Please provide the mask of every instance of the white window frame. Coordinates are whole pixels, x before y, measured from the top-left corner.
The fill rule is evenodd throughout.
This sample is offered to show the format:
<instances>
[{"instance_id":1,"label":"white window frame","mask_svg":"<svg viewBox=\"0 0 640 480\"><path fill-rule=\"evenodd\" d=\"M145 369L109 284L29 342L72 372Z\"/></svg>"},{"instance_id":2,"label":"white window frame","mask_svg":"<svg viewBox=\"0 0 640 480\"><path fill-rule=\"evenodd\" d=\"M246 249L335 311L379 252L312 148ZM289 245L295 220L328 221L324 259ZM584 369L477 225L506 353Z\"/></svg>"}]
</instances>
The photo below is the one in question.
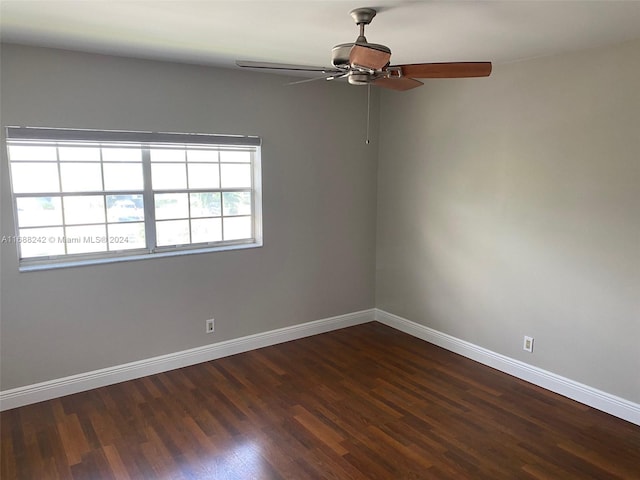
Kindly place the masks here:
<instances>
[{"instance_id":1,"label":"white window frame","mask_svg":"<svg viewBox=\"0 0 640 480\"><path fill-rule=\"evenodd\" d=\"M261 138L253 136L141 132L19 127L6 127L6 138L9 166L11 170L10 146L20 144L59 146L78 144L93 144L97 146L140 147L142 154L144 191L114 191L103 189L99 191L81 192L49 192L15 193L13 186L13 175L11 188L14 218L15 236L2 236L2 243L15 243L20 271L30 271L137 260L192 254L261 247L263 243L262 232L261 144ZM116 195L121 194L143 195L146 248L127 250L72 254L67 253L53 256L21 258L21 239L19 235L17 199L22 197L92 195ZM252 238L165 246L158 246L156 238L156 224L154 198L155 194L170 193L219 193L222 200L224 192L251 192L251 214ZM209 188L153 189L151 178L151 149L164 148L205 148L219 151L232 150L250 151L251 186L234 188ZM188 221L194 219L189 211ZM63 219L63 229L68 226ZM223 226L223 212L220 221Z\"/></svg>"}]
</instances>

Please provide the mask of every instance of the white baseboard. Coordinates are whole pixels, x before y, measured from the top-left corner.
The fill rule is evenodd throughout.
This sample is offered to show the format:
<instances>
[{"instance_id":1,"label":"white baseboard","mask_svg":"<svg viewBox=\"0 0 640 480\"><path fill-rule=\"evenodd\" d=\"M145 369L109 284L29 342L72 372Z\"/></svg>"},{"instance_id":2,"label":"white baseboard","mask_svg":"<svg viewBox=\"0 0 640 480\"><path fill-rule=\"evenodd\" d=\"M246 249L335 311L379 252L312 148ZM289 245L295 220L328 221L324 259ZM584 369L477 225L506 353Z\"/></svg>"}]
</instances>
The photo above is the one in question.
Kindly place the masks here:
<instances>
[{"instance_id":1,"label":"white baseboard","mask_svg":"<svg viewBox=\"0 0 640 480\"><path fill-rule=\"evenodd\" d=\"M375 308L375 319L381 323L471 359L539 386L640 426L640 405L630 401L550 372L489 350L382 310Z\"/></svg>"},{"instance_id":2,"label":"white baseboard","mask_svg":"<svg viewBox=\"0 0 640 480\"><path fill-rule=\"evenodd\" d=\"M376 320L391 327L481 363L628 421L640 426L640 405L630 401L478 346L379 309L369 309L274 330L169 354L39 383L0 392L0 411L34 403L192 365L276 344Z\"/></svg>"},{"instance_id":3,"label":"white baseboard","mask_svg":"<svg viewBox=\"0 0 640 480\"><path fill-rule=\"evenodd\" d=\"M369 322L374 320L374 309L369 309L278 329L182 351L75 375L12 389L0 392L0 411L6 410L125 381L192 365L268 346L347 327Z\"/></svg>"}]
</instances>

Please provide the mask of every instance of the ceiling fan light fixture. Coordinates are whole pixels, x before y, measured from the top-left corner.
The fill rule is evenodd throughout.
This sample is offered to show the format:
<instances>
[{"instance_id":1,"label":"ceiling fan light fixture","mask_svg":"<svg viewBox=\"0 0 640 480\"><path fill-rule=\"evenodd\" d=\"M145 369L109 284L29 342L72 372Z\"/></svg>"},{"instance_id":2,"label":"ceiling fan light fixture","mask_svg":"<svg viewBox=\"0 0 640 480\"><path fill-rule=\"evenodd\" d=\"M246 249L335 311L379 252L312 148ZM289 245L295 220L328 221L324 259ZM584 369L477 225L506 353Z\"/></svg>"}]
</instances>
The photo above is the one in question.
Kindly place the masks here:
<instances>
[{"instance_id":1,"label":"ceiling fan light fixture","mask_svg":"<svg viewBox=\"0 0 640 480\"><path fill-rule=\"evenodd\" d=\"M373 76L367 73L351 73L348 77L348 82L353 85L369 85Z\"/></svg>"}]
</instances>

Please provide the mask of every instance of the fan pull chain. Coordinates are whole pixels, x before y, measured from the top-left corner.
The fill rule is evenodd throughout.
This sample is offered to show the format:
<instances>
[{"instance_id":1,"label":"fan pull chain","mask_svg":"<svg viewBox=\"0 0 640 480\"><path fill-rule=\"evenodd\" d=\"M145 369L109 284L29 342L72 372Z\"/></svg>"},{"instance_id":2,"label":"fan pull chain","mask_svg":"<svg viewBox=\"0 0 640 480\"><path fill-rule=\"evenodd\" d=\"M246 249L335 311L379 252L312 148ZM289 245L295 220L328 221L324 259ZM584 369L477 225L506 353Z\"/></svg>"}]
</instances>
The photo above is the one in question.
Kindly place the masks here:
<instances>
[{"instance_id":1,"label":"fan pull chain","mask_svg":"<svg viewBox=\"0 0 640 480\"><path fill-rule=\"evenodd\" d=\"M370 137L369 133L370 129L370 99L371 85L367 83L367 115L366 136L366 142L365 142L368 146L370 143Z\"/></svg>"}]
</instances>

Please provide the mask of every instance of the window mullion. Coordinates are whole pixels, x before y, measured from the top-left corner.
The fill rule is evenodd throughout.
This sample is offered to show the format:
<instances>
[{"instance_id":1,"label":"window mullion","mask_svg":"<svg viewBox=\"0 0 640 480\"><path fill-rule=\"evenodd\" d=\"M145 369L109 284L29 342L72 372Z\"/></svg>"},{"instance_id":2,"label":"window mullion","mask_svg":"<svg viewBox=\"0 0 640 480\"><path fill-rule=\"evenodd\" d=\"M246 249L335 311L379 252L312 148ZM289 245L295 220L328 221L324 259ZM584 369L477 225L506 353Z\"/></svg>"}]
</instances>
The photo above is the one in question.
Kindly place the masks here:
<instances>
[{"instance_id":1,"label":"window mullion","mask_svg":"<svg viewBox=\"0 0 640 480\"><path fill-rule=\"evenodd\" d=\"M102 195L103 206L104 222L105 232L108 238L110 235L110 229L109 218L107 208L107 197L105 184L104 171L104 166L103 149L100 143L99 154L100 166L101 172L102 186L101 197ZM107 241L107 251L111 251L111 247Z\"/></svg>"},{"instance_id":2,"label":"window mullion","mask_svg":"<svg viewBox=\"0 0 640 480\"><path fill-rule=\"evenodd\" d=\"M145 227L145 236L147 249L151 254L155 250L156 242L155 205L152 187L151 172L150 149L148 145L144 145L142 149L143 179L144 187L143 196Z\"/></svg>"},{"instance_id":3,"label":"window mullion","mask_svg":"<svg viewBox=\"0 0 640 480\"><path fill-rule=\"evenodd\" d=\"M218 160L217 164L218 168L218 172L220 199L220 216L221 236L223 242L225 238L225 234L224 209L224 205L222 184L222 180L221 157L220 152L218 149L217 156Z\"/></svg>"},{"instance_id":4,"label":"window mullion","mask_svg":"<svg viewBox=\"0 0 640 480\"><path fill-rule=\"evenodd\" d=\"M66 240L67 234L67 226L65 212L65 207L64 194L62 186L62 163L60 157L59 146L55 143L56 151L56 159L58 170L58 181L60 193L60 203L62 223L63 236ZM65 255L68 254L68 245L65 239L64 245L64 249Z\"/></svg>"},{"instance_id":5,"label":"window mullion","mask_svg":"<svg viewBox=\"0 0 640 480\"><path fill-rule=\"evenodd\" d=\"M188 216L187 220L188 224L189 240L189 244L193 243L192 221L191 210L191 190L189 170L189 164L187 155L187 151L185 148L184 155L184 164L187 186L187 206Z\"/></svg>"}]
</instances>

